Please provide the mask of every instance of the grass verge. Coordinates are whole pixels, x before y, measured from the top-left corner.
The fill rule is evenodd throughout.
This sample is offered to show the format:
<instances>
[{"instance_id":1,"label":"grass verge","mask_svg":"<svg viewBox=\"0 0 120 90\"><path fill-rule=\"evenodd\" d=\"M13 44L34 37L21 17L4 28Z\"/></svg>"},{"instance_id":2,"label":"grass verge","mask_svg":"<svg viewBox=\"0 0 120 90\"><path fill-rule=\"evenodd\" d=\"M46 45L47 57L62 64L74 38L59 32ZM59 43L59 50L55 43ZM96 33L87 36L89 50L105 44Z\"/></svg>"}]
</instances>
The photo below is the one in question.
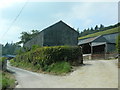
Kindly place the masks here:
<instances>
[{"instance_id":1,"label":"grass verge","mask_svg":"<svg viewBox=\"0 0 120 90\"><path fill-rule=\"evenodd\" d=\"M2 90L12 90L15 86L15 78L12 74L7 71L3 72L4 71L0 71L1 77L0 75L0 79L2 82Z\"/></svg>"},{"instance_id":2,"label":"grass verge","mask_svg":"<svg viewBox=\"0 0 120 90\"><path fill-rule=\"evenodd\" d=\"M58 75L64 75L70 72L72 68L69 62L63 61L59 62L61 61L51 64L52 65L47 65L42 68L41 67L39 64L35 65L34 65L31 63L20 62L16 62L13 60L10 61L12 66L18 67L24 69L36 72L45 73L53 74Z\"/></svg>"},{"instance_id":3,"label":"grass verge","mask_svg":"<svg viewBox=\"0 0 120 90\"><path fill-rule=\"evenodd\" d=\"M59 74L57 75L61 74L65 74L71 71L71 66L68 62L62 61L63 62L58 62L51 65L50 65L46 71L49 72L56 74Z\"/></svg>"}]
</instances>

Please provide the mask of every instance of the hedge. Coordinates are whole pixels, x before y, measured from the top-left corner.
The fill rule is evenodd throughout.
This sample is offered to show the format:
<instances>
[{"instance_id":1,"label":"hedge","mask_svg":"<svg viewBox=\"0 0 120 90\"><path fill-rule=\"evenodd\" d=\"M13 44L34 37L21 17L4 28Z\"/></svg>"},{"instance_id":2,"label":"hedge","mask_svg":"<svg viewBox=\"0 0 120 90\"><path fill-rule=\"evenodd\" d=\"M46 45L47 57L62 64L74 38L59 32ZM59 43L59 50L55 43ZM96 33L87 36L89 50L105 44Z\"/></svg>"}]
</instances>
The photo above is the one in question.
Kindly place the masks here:
<instances>
[{"instance_id":1,"label":"hedge","mask_svg":"<svg viewBox=\"0 0 120 90\"><path fill-rule=\"evenodd\" d=\"M69 63L73 65L82 64L82 59L83 61L82 55L81 48L77 46L53 46L51 47L45 47L37 48L36 50L32 50L28 52L24 53L20 55L17 55L15 59L17 63L18 62L22 62L20 61L27 63L31 63L35 66L36 65L40 66L40 68L43 68L44 67L60 61L62 61L71 62Z\"/></svg>"}]
</instances>

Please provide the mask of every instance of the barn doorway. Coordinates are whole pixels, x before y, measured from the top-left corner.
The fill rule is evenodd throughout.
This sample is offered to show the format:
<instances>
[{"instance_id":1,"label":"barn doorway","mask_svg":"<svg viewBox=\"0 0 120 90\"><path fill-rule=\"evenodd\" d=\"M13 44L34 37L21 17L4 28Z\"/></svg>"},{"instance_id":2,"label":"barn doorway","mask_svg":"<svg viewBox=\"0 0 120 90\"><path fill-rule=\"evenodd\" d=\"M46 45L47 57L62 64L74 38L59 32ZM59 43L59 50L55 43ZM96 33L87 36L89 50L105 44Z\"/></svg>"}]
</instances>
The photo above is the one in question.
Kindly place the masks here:
<instances>
[{"instance_id":1,"label":"barn doorway","mask_svg":"<svg viewBox=\"0 0 120 90\"><path fill-rule=\"evenodd\" d=\"M91 52L91 47L89 43L81 45L83 54L90 54Z\"/></svg>"},{"instance_id":2,"label":"barn doorway","mask_svg":"<svg viewBox=\"0 0 120 90\"><path fill-rule=\"evenodd\" d=\"M105 48L106 50L105 44L101 45L95 46L92 47L93 50L92 55L92 59L105 59L105 54L106 52Z\"/></svg>"},{"instance_id":3,"label":"barn doorway","mask_svg":"<svg viewBox=\"0 0 120 90\"><path fill-rule=\"evenodd\" d=\"M93 46L93 54L105 54L105 44L97 46Z\"/></svg>"}]
</instances>

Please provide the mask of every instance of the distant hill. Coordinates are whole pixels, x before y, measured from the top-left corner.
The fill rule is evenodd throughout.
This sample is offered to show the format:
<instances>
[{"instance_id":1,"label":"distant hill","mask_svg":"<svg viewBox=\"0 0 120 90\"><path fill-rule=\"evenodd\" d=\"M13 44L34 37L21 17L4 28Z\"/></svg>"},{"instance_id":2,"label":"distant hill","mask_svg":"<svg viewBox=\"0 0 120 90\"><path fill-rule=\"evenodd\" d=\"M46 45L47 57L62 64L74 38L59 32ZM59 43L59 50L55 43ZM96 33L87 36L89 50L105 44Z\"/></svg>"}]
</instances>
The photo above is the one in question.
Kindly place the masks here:
<instances>
[{"instance_id":1,"label":"distant hill","mask_svg":"<svg viewBox=\"0 0 120 90\"><path fill-rule=\"evenodd\" d=\"M119 23L105 27L103 27L105 26L101 24L99 25L94 26L96 27L87 28L89 29L84 29L83 31L79 32L79 38L80 37L81 37L92 34L99 32L105 31L108 30L119 27L120 25L120 21ZM79 29L77 30L79 31ZM113 32L114 32L114 31L113 30Z\"/></svg>"},{"instance_id":2,"label":"distant hill","mask_svg":"<svg viewBox=\"0 0 120 90\"><path fill-rule=\"evenodd\" d=\"M117 30L120 30L120 26L118 27L112 27L112 29L104 30L106 31L101 31L94 33L83 36L78 38L79 39L83 39L91 37L95 37L95 36L108 34L114 33L118 33L119 31Z\"/></svg>"}]
</instances>

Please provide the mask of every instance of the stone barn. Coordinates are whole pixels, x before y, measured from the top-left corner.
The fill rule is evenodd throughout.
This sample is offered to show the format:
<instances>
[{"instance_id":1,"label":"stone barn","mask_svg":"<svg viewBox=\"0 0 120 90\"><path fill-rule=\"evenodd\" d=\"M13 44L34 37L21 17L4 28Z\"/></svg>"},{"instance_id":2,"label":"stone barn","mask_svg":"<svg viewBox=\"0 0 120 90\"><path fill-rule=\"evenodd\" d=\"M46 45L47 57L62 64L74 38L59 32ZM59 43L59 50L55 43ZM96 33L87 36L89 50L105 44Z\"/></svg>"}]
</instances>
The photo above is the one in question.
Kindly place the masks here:
<instances>
[{"instance_id":1,"label":"stone barn","mask_svg":"<svg viewBox=\"0 0 120 90\"><path fill-rule=\"evenodd\" d=\"M62 21L60 21L52 25L47 28L46 28L40 32L37 36L33 38L23 45L26 47L30 48L34 45L45 46L58 46L65 45L76 46L78 43L78 37L79 33L68 25Z\"/></svg>"},{"instance_id":2,"label":"stone barn","mask_svg":"<svg viewBox=\"0 0 120 90\"><path fill-rule=\"evenodd\" d=\"M111 56L114 57L115 55L111 53L115 52L116 48L116 40L118 33L114 33L112 34L100 35L100 36L88 38L79 40L78 45L82 47L82 51L84 55L84 57L87 57L87 59L107 59L111 57Z\"/></svg>"}]
</instances>

